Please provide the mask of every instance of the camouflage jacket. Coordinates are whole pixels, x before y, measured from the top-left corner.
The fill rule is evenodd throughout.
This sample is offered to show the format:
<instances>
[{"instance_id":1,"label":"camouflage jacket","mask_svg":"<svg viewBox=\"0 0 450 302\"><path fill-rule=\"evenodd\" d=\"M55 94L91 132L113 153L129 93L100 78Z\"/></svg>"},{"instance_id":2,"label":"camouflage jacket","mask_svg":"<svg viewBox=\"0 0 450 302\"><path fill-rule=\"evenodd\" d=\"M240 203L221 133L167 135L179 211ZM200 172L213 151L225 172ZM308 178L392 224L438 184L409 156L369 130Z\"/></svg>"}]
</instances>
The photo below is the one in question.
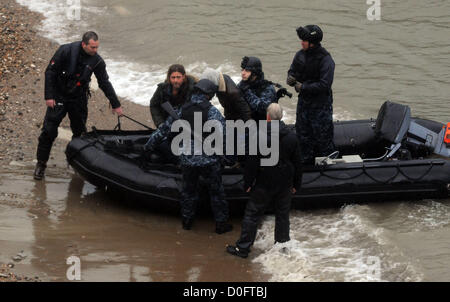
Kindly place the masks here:
<instances>
[{"instance_id":1,"label":"camouflage jacket","mask_svg":"<svg viewBox=\"0 0 450 302\"><path fill-rule=\"evenodd\" d=\"M266 111L268 107L272 102L276 102L276 93L275 89L273 85L265 84L263 85L264 80L262 80L261 83L252 83L249 88L243 91L243 96L252 111L252 115L253 119L258 120L266 120ZM243 85L242 80L238 85L239 89Z\"/></svg>"},{"instance_id":2,"label":"camouflage jacket","mask_svg":"<svg viewBox=\"0 0 450 302\"><path fill-rule=\"evenodd\" d=\"M180 164L187 167L192 166L198 167L211 165L225 159L223 155L207 155L202 151L202 155L193 155L194 146L191 140L191 155L183 154L180 155ZM153 132L148 141L144 147L145 151L152 151L156 145L160 144L165 139L168 137L171 131L171 127L174 121L173 117L169 116L164 123L161 124L155 132ZM214 131L218 131L222 130L223 134L223 150L225 153L225 143L226 139L225 134L226 129L225 120L220 111L215 106L210 106L208 113L208 120L218 120L222 126L222 129L214 129ZM198 93L194 93L191 98L191 102L196 103L200 103L206 101L207 99L206 95ZM180 108L175 110L181 119L183 106Z\"/></svg>"}]
</instances>

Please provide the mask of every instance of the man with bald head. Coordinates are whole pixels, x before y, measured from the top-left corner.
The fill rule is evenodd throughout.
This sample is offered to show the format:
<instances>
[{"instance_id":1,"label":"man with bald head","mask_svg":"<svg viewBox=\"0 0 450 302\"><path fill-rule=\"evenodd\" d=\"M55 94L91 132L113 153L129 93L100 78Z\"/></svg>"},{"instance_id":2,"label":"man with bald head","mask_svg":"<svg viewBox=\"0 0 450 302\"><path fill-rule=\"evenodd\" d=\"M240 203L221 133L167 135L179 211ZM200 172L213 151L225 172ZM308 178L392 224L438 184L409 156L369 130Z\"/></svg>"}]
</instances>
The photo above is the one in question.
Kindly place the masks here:
<instances>
[{"instance_id":1,"label":"man with bald head","mask_svg":"<svg viewBox=\"0 0 450 302\"><path fill-rule=\"evenodd\" d=\"M292 195L299 191L301 186L302 172L302 167L300 155L300 148L298 140L294 132L292 131L281 121L283 114L281 106L277 103L273 103L268 106L266 116L268 125L267 140L272 145L277 142L270 142L272 136L270 132L279 129L278 137L279 149L279 159L277 164L273 166L260 166L260 160L262 156L249 156L245 166L244 177L244 188L246 192L250 193L250 199L247 204L242 224L241 235L237 241L235 246L228 246L226 250L230 254L244 258L246 258L255 239L257 230L257 226L265 211L271 203L275 203L275 242L286 242L290 240L289 231L289 213L291 206ZM273 123L279 123L278 128Z\"/></svg>"}]
</instances>

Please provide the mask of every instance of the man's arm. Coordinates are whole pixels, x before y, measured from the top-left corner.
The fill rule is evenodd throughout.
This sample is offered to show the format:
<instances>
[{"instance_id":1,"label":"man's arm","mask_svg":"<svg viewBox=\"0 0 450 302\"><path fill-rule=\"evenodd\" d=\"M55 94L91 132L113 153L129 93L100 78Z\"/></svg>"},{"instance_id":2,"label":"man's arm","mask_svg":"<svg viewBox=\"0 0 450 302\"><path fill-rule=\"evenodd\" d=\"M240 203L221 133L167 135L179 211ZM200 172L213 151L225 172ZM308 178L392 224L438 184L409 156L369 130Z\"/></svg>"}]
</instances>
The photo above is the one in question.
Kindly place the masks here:
<instances>
[{"instance_id":1,"label":"man's arm","mask_svg":"<svg viewBox=\"0 0 450 302\"><path fill-rule=\"evenodd\" d=\"M109 77L106 70L106 65L102 58L101 60L98 64L94 69L94 73L97 79L100 88L108 99L113 109L117 109L122 106L121 105L118 99L114 89L110 81L109 82Z\"/></svg>"},{"instance_id":2,"label":"man's arm","mask_svg":"<svg viewBox=\"0 0 450 302\"><path fill-rule=\"evenodd\" d=\"M247 89L244 93L245 99L250 107L252 111L260 113L265 115L268 106L273 102L275 102L276 98L276 93L274 88L273 85L268 85L266 89L262 92L260 97L258 97L250 90L252 89Z\"/></svg>"},{"instance_id":3,"label":"man's arm","mask_svg":"<svg viewBox=\"0 0 450 302\"><path fill-rule=\"evenodd\" d=\"M163 141L163 139L167 137L170 132L172 124L174 120L173 118L169 116L167 120L158 127L151 135L149 139L145 145L144 146L144 150L147 151L153 151L155 147Z\"/></svg>"},{"instance_id":4,"label":"man's arm","mask_svg":"<svg viewBox=\"0 0 450 302\"><path fill-rule=\"evenodd\" d=\"M294 146L291 157L291 160L294 166L294 174L293 185L294 189L298 192L301 188L302 183L302 179L303 169L301 159L301 153L300 144L296 136L292 135L294 136L293 143L294 141Z\"/></svg>"},{"instance_id":5,"label":"man's arm","mask_svg":"<svg viewBox=\"0 0 450 302\"><path fill-rule=\"evenodd\" d=\"M57 78L58 74L62 72L62 65L64 60L65 52L65 46L60 46L51 59L46 69L45 74L45 89L44 93L46 101L50 100L54 100L56 96L55 90L57 83Z\"/></svg>"},{"instance_id":6,"label":"man's arm","mask_svg":"<svg viewBox=\"0 0 450 302\"><path fill-rule=\"evenodd\" d=\"M162 99L162 89L163 89L161 85L158 85L157 89L153 95L150 101L150 113L152 117L154 123L158 128L165 120L165 116L161 107Z\"/></svg>"},{"instance_id":7,"label":"man's arm","mask_svg":"<svg viewBox=\"0 0 450 302\"><path fill-rule=\"evenodd\" d=\"M305 63L304 60L304 56L301 55L301 51L298 51L294 57L290 67L288 71L288 76L292 76L293 77L298 81L299 81L301 71L302 73L304 68Z\"/></svg>"},{"instance_id":8,"label":"man's arm","mask_svg":"<svg viewBox=\"0 0 450 302\"><path fill-rule=\"evenodd\" d=\"M306 81L301 85L301 90L311 95L323 93L328 92L331 88L333 82L334 74L335 64L331 56L327 56L323 58L320 64L320 77L319 81L315 82Z\"/></svg>"},{"instance_id":9,"label":"man's arm","mask_svg":"<svg viewBox=\"0 0 450 302\"><path fill-rule=\"evenodd\" d=\"M240 118L245 122L250 119L251 119L251 110L248 104L245 100L240 94L240 92L236 92L234 97L235 99L234 105L236 108L236 109L240 114Z\"/></svg>"},{"instance_id":10,"label":"man's arm","mask_svg":"<svg viewBox=\"0 0 450 302\"><path fill-rule=\"evenodd\" d=\"M244 171L244 191L248 192L250 188L254 186L259 169L260 161L260 160L259 156L255 155L250 155L246 157Z\"/></svg>"}]
</instances>

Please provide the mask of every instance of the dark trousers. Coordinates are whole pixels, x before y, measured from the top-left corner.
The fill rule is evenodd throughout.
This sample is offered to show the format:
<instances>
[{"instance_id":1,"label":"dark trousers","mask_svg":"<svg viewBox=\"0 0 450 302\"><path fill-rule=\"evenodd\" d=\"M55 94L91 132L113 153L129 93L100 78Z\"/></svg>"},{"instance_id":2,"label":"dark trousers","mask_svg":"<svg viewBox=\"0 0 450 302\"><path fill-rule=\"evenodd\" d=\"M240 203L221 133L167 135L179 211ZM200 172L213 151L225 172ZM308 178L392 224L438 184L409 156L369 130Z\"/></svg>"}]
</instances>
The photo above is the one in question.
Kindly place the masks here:
<instances>
[{"instance_id":1,"label":"dark trousers","mask_svg":"<svg viewBox=\"0 0 450 302\"><path fill-rule=\"evenodd\" d=\"M290 187L280 189L260 186L258 184L252 188L250 199L247 204L242 224L241 236L236 243L236 245L239 249L248 251L253 244L256 237L257 228L264 213L272 202L274 202L275 208L275 242L285 242L290 240L289 232L290 228L289 218L289 214L291 206L292 195Z\"/></svg>"},{"instance_id":2,"label":"dark trousers","mask_svg":"<svg viewBox=\"0 0 450 302\"><path fill-rule=\"evenodd\" d=\"M74 137L77 137L86 131L86 124L88 113L87 100L79 100L81 101L66 102L61 105L58 105L53 108L47 107L47 109L37 148L37 160L40 161L47 162L49 158L52 146L54 141L58 135L58 128L67 113L70 120L70 126Z\"/></svg>"},{"instance_id":3,"label":"dark trousers","mask_svg":"<svg viewBox=\"0 0 450 302\"><path fill-rule=\"evenodd\" d=\"M186 219L193 219L195 215L197 203L199 199L199 183L200 177L202 177L208 188L212 211L216 222L226 222L229 217L229 212L228 203L225 198L224 188L223 188L221 167L220 162L212 165L199 167L189 167L183 166L182 171L183 183L182 188L181 213L182 217Z\"/></svg>"},{"instance_id":4,"label":"dark trousers","mask_svg":"<svg viewBox=\"0 0 450 302\"><path fill-rule=\"evenodd\" d=\"M332 105L315 106L305 105L300 96L299 98L296 116L296 124L295 124L297 136L300 142L302 162L305 164L314 164L314 157L320 157L327 156L335 151L335 146L333 141L334 133L334 128L332 116Z\"/></svg>"}]
</instances>

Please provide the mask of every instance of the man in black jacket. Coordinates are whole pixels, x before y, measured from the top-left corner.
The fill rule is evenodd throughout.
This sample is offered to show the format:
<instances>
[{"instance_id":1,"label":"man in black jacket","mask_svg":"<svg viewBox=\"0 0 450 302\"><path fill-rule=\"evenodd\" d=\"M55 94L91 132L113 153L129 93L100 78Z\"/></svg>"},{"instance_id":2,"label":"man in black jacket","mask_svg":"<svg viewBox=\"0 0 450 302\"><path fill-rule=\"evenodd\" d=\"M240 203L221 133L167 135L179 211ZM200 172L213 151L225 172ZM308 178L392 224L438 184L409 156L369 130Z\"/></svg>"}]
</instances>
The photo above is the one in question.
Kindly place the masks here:
<instances>
[{"instance_id":1,"label":"man in black jacket","mask_svg":"<svg viewBox=\"0 0 450 302\"><path fill-rule=\"evenodd\" d=\"M247 257L256 237L257 227L260 220L265 211L273 201L275 204L275 242L286 242L290 240L289 231L289 212L291 208L291 203L292 195L300 190L302 177L302 166L300 156L300 149L298 140L295 134L281 121L282 115L282 110L280 104L274 103L268 107L267 112L268 129L267 138L270 143L271 135L272 121L279 122L279 160L277 164L273 166L260 167L260 157L249 156L245 166L244 177L244 189L250 193L250 199L247 204L242 224L241 235L235 246L228 246L226 250L230 254L245 258Z\"/></svg>"},{"instance_id":2,"label":"man in black jacket","mask_svg":"<svg viewBox=\"0 0 450 302\"><path fill-rule=\"evenodd\" d=\"M93 72L97 79L99 86L107 97L115 113L122 115L122 109L113 87L109 80L106 68L106 64L97 52L99 46L98 35L91 31L84 34L81 41L63 45L58 49L52 58L45 72L45 97L47 109L37 149L37 165L34 173L34 177L37 181L43 178L53 143L58 134L58 128L64 117L68 114L73 137L79 136L86 131L86 125L88 109L89 85Z\"/></svg>"},{"instance_id":3,"label":"man in black jacket","mask_svg":"<svg viewBox=\"0 0 450 302\"><path fill-rule=\"evenodd\" d=\"M207 79L213 82L218 87L218 91L216 95L221 105L224 109L224 115L226 120L242 120L245 122L251 118L251 111L249 106L242 96L240 89L236 85L234 81L229 76L211 68L207 68L201 76L201 79Z\"/></svg>"},{"instance_id":4,"label":"man in black jacket","mask_svg":"<svg viewBox=\"0 0 450 302\"><path fill-rule=\"evenodd\" d=\"M184 66L179 64L174 64L169 67L165 82L158 84L157 90L155 92L150 101L150 112L155 126L158 127L165 122L169 115L162 107L162 103L168 102L176 110L186 103L190 101L194 86L198 80L194 77L186 74Z\"/></svg>"},{"instance_id":5,"label":"man in black jacket","mask_svg":"<svg viewBox=\"0 0 450 302\"><path fill-rule=\"evenodd\" d=\"M296 131L301 145L302 153L302 160L304 164L314 164L314 158L320 156L326 156L334 152L335 148L333 140L334 129L332 116L333 112L332 103L333 103L332 86L334 76L335 64L331 56L327 50L320 45L324 34L318 25L308 25L306 26L297 28L297 35L301 41L302 49L297 52L288 72L287 84L294 87L299 94L298 98L296 122Z\"/></svg>"}]
</instances>

